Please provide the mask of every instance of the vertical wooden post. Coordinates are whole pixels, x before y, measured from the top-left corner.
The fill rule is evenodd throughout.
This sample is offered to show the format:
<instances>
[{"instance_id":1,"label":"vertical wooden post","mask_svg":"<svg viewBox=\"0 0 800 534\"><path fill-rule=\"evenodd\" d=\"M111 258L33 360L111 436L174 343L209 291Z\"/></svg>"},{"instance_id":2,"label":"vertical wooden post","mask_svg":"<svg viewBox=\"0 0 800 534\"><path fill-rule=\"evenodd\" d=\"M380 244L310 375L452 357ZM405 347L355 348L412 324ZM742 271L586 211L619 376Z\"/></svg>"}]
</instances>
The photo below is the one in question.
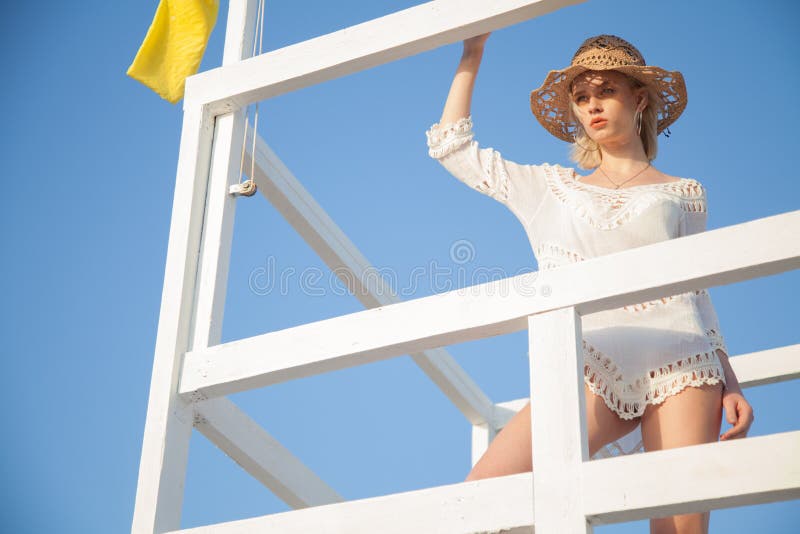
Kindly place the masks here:
<instances>
[{"instance_id":1,"label":"vertical wooden post","mask_svg":"<svg viewBox=\"0 0 800 534\"><path fill-rule=\"evenodd\" d=\"M594 531L586 519L583 506L582 463L589 459L586 424L581 323L581 318L573 306L528 317L530 353L534 523L536 534L589 534Z\"/></svg>"},{"instance_id":2,"label":"vertical wooden post","mask_svg":"<svg viewBox=\"0 0 800 534\"><path fill-rule=\"evenodd\" d=\"M486 451L497 434L497 430L493 428L490 422L476 425L474 423L472 427L471 452L471 465L474 467Z\"/></svg>"},{"instance_id":3,"label":"vertical wooden post","mask_svg":"<svg viewBox=\"0 0 800 534\"><path fill-rule=\"evenodd\" d=\"M187 458L193 420L192 408L178 397L177 391L182 359L189 346L199 245L201 236L209 162L213 133L213 118L208 116L202 108L187 108L184 113L178 166L157 335L132 528L135 533L159 533L179 528Z\"/></svg>"},{"instance_id":4,"label":"vertical wooden post","mask_svg":"<svg viewBox=\"0 0 800 534\"><path fill-rule=\"evenodd\" d=\"M240 155L244 129L244 114L239 109L216 121L206 108L185 99L181 139L160 313L132 527L132 533L160 533L179 529L189 446L194 420L194 408L177 395L182 358L187 351L219 343L233 224L235 202L226 195L235 153ZM241 60L250 54L257 0L231 0L226 31L225 61Z\"/></svg>"}]
</instances>

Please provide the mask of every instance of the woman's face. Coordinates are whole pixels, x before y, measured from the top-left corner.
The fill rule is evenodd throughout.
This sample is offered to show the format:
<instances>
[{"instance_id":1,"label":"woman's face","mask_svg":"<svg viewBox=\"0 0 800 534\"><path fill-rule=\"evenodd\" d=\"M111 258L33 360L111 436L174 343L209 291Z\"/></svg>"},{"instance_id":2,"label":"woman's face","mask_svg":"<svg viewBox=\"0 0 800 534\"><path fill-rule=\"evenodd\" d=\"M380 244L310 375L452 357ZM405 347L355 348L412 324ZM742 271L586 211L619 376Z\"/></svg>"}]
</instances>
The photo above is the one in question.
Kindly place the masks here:
<instances>
[{"instance_id":1,"label":"woman's face","mask_svg":"<svg viewBox=\"0 0 800 534\"><path fill-rule=\"evenodd\" d=\"M644 109L646 100L645 88L632 89L629 81L625 75L617 71L609 70L607 71L587 71L577 76L573 81L572 94L573 109L577 118L590 138L602 145L613 144L626 144L637 137L635 121L635 111Z\"/></svg>"}]
</instances>

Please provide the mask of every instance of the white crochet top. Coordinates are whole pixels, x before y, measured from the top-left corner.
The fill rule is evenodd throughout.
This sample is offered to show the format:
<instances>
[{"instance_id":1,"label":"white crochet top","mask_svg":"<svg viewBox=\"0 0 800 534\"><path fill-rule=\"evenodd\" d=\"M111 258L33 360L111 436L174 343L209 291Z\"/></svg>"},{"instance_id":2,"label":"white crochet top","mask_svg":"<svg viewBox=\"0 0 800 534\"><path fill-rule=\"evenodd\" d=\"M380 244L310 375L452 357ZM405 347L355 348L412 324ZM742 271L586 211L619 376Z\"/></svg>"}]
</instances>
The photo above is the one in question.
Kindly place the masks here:
<instances>
[{"instance_id":1,"label":"white crochet top","mask_svg":"<svg viewBox=\"0 0 800 534\"><path fill-rule=\"evenodd\" d=\"M523 165L503 158L499 152L491 148L481 148L474 138L471 116L446 125L433 124L427 132L429 155L437 160L454 176L470 187L493 198L508 207L525 229L541 271L599 256L705 231L707 219L705 188L695 179L683 178L673 182L626 187L616 190L581 182L575 169L551 164ZM724 371L715 350L720 349L728 354L709 293L705 289L585 315L582 320L585 372L585 382L595 394L602 396L607 406L624 419L632 419L642 415L647 404L657 404L687 387L725 382ZM638 429L614 444L622 454L642 451L641 434Z\"/></svg>"}]
</instances>

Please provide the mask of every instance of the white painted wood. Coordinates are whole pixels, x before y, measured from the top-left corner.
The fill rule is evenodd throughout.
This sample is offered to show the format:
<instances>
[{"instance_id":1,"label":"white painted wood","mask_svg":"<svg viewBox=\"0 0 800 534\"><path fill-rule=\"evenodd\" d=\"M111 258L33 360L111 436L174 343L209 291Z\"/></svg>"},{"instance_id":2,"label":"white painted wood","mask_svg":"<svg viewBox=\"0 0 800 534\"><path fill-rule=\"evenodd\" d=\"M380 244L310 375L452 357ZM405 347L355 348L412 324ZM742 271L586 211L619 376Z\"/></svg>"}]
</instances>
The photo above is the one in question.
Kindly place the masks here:
<instances>
[{"instance_id":1,"label":"white painted wood","mask_svg":"<svg viewBox=\"0 0 800 534\"><path fill-rule=\"evenodd\" d=\"M467 293L457 290L297 326L187 353L179 391L185 396L200 391L209 398L381 360L436 347L514 332L526 327L527 316L573 305L581 315L696 289L747 280L800 267L800 240L793 239L800 229L800 210L616 253L542 272L534 272L474 286ZM671 269L662 269L664 257L670 257ZM748 254L741 254L742 243L751 243ZM551 290L545 297L538 292L546 286ZM501 289L507 293L502 299L495 298Z\"/></svg>"},{"instance_id":2,"label":"white painted wood","mask_svg":"<svg viewBox=\"0 0 800 534\"><path fill-rule=\"evenodd\" d=\"M221 340L225 300L233 235L237 197L227 194L231 184L238 183L242 149L245 133L245 112L243 108L216 118L208 182L194 306L193 339L191 346L197 349L219 344ZM223 64L235 64L252 55L258 0L237 0L230 3L223 60Z\"/></svg>"},{"instance_id":3,"label":"white painted wood","mask_svg":"<svg viewBox=\"0 0 800 534\"><path fill-rule=\"evenodd\" d=\"M245 132L244 109L217 118L212 157L205 221L197 288L194 347L206 347L220 343L237 198L227 194L230 185L238 182L238 174ZM341 501L340 496L228 399L221 398L195 405L195 425L207 438L286 503L295 508ZM252 53L258 0L248 0L231 3L223 64L227 64L240 61Z\"/></svg>"},{"instance_id":4,"label":"white painted wood","mask_svg":"<svg viewBox=\"0 0 800 534\"><path fill-rule=\"evenodd\" d=\"M583 514L583 463L589 459L585 404L581 318L572 306L529 317L529 337L532 449L534 511L536 530L541 533L590 534L594 531Z\"/></svg>"},{"instance_id":5,"label":"white painted wood","mask_svg":"<svg viewBox=\"0 0 800 534\"><path fill-rule=\"evenodd\" d=\"M226 289L237 198L227 194L230 185L237 182L244 135L244 110L217 117L216 121L197 286L193 347L205 347L218 344L221 338ZM298 507L340 501L341 497L325 484L230 401L223 398L195 406L195 426L226 454L291 506ZM231 2L223 63L227 64L242 60L252 52L257 6L257 0Z\"/></svg>"},{"instance_id":6,"label":"white painted wood","mask_svg":"<svg viewBox=\"0 0 800 534\"><path fill-rule=\"evenodd\" d=\"M219 329L211 319L217 313L212 306L201 304L200 328L196 328L196 310L195 303L202 241L208 246L216 247L223 234L209 237L204 230L204 219L209 180L215 182L212 191L219 185L210 176L211 159L215 121L206 106L194 106L184 100L184 113L159 321L132 526L132 533L159 533L179 528L189 444L194 417L192 406L176 395L183 355L194 346L205 347L203 337L218 335ZM247 12L240 9L240 0L232 0L231 5L234 12L238 9L238 14L229 19L228 32L237 31L241 34L247 23ZM199 278L217 279L217 273L211 273L206 262L206 274ZM221 129L230 135L231 124L225 125ZM227 271L227 259L222 259L223 270ZM221 223L221 215L217 212L215 216Z\"/></svg>"},{"instance_id":7,"label":"white painted wood","mask_svg":"<svg viewBox=\"0 0 800 534\"><path fill-rule=\"evenodd\" d=\"M471 441L471 466L474 467L488 448L498 431L486 424L472 424Z\"/></svg>"},{"instance_id":8,"label":"white painted wood","mask_svg":"<svg viewBox=\"0 0 800 534\"><path fill-rule=\"evenodd\" d=\"M521 398L505 402L497 403L495 407L496 414L496 418L499 428L503 428L530 400L529 398Z\"/></svg>"},{"instance_id":9,"label":"white painted wood","mask_svg":"<svg viewBox=\"0 0 800 534\"><path fill-rule=\"evenodd\" d=\"M800 449L800 431L796 431L587 462L583 463L584 491L584 511L592 524L597 525L645 519L652 516L661 516L800 498L800 468L796 451ZM383 534L404 534L410 532L462 533L493 532L533 533L534 519L532 507L534 478L531 472L356 500L177 531L186 534L242 534L254 532L357 534L379 532ZM690 483L702 478L703 484ZM547 534L547 530L536 530L541 534Z\"/></svg>"},{"instance_id":10,"label":"white painted wood","mask_svg":"<svg viewBox=\"0 0 800 534\"><path fill-rule=\"evenodd\" d=\"M796 344L745 354L728 359L740 385L744 388L780 382L800 378L800 344Z\"/></svg>"},{"instance_id":11,"label":"white painted wood","mask_svg":"<svg viewBox=\"0 0 800 534\"><path fill-rule=\"evenodd\" d=\"M600 524L633 521L647 518L788 500L800 498L800 431L788 432L719 442L591 461L584 464L585 512L592 524Z\"/></svg>"},{"instance_id":12,"label":"white painted wood","mask_svg":"<svg viewBox=\"0 0 800 534\"><path fill-rule=\"evenodd\" d=\"M256 20L259 0L229 0L222 62L223 66L235 64L247 58L251 57L255 40L257 35Z\"/></svg>"},{"instance_id":13,"label":"white painted wood","mask_svg":"<svg viewBox=\"0 0 800 534\"><path fill-rule=\"evenodd\" d=\"M496 404L494 407L494 415L495 427L488 427L487 425L473 424L471 444L471 465L474 467L486 451L497 434L511 419L518 411L522 409L529 399L525 398Z\"/></svg>"},{"instance_id":14,"label":"white painted wood","mask_svg":"<svg viewBox=\"0 0 800 534\"><path fill-rule=\"evenodd\" d=\"M209 106L216 113L226 113L249 104L424 52L480 34L512 25L578 3L583 0L495 0L488 2L481 0L438 0L416 6L328 34L272 51L239 63L211 70L189 77L186 81L185 98L192 102Z\"/></svg>"},{"instance_id":15,"label":"white painted wood","mask_svg":"<svg viewBox=\"0 0 800 534\"><path fill-rule=\"evenodd\" d=\"M158 533L179 528L186 465L193 418L191 407L176 395L182 355L189 349L191 312L205 198L206 182L213 130L213 120L200 109L186 109L184 113L181 142L166 261L165 273L147 412L143 440L132 529L134 533Z\"/></svg>"},{"instance_id":16,"label":"white painted wood","mask_svg":"<svg viewBox=\"0 0 800 534\"><path fill-rule=\"evenodd\" d=\"M472 422L490 422L482 441L487 442L502 415L459 368L430 356L432 350L444 345L513 332L531 325L532 341L539 335L551 344L548 353L568 353L569 358L540 362L567 384L574 382L578 351L580 315L704 287L727 284L800 267L800 244L794 237L800 227L800 210L607 256L545 273L534 273L478 286L482 293L465 297L452 292L405 303L375 301L374 309L218 346L234 210L228 197L238 118L244 105L504 27L576 2L563 0L519 1L439 0L237 63L252 34L255 0L231 0L224 67L187 79L184 119L159 323L132 532L165 532L179 527L187 451L194 417L192 401L410 353L447 394L469 410ZM551 437L534 430L535 458L557 455L563 476L529 473L311 508L190 531L227 532L271 530L285 532L409 532L440 525L439 532L531 532L533 490L557 489L568 532L589 531L585 516L596 524L800 497L800 470L796 456L800 440L797 432L586 462L582 387L560 398L564 409ZM226 398L203 402L206 416L198 409L196 425L259 479L304 503L330 502L336 495ZM797 365L782 352L773 352L761 358L741 362L757 384L776 376L797 376ZM533 502L545 522L564 519L547 504ZM683 485L676 465L685 466L695 479L706 475L703 484ZM536 325L568 312L550 333ZM508 298L496 299L498 285L517 283ZM535 282L552 290L548 296L530 294ZM533 402L546 386L534 387L536 359L532 361ZM664 256L672 260L670 273L659 272ZM554 340L559 335L571 335L572 346ZM234 116L217 118L216 136L212 131L216 115L235 112ZM748 255L741 255L741 243L748 244ZM288 465L273 465L282 458Z\"/></svg>"},{"instance_id":17,"label":"white painted wood","mask_svg":"<svg viewBox=\"0 0 800 534\"><path fill-rule=\"evenodd\" d=\"M212 158L210 171L197 280L197 292L194 303L195 315L192 346L197 349L219 344L221 340L225 299L232 242L236 203L236 197L227 194L228 186L238 180L239 160L235 159L234 154L240 155L244 131L244 112L237 112L216 118Z\"/></svg>"},{"instance_id":18,"label":"white painted wood","mask_svg":"<svg viewBox=\"0 0 800 534\"><path fill-rule=\"evenodd\" d=\"M199 403L197 407L198 413L195 420L195 427L229 456L246 471L261 482L279 498L293 508L302 508L344 501L343 497L323 481L308 467L227 398L218 398Z\"/></svg>"},{"instance_id":19,"label":"white painted wood","mask_svg":"<svg viewBox=\"0 0 800 534\"><path fill-rule=\"evenodd\" d=\"M532 534L533 512L531 508L532 491L531 472L454 484L274 514L178 531L185 534L242 534L263 533L298 534L320 533L329 534L397 534L422 533L455 534L501 533L506 534Z\"/></svg>"},{"instance_id":20,"label":"white painted wood","mask_svg":"<svg viewBox=\"0 0 800 534\"><path fill-rule=\"evenodd\" d=\"M375 268L259 135L256 139L255 180L261 193L290 224L367 309L401 302L400 298L392 292L391 286L372 274L376 272ZM473 425L487 423L493 426L493 403L472 379L444 348L435 348L409 354L413 360L454 404ZM251 168L252 127L249 128L245 168Z\"/></svg>"}]
</instances>

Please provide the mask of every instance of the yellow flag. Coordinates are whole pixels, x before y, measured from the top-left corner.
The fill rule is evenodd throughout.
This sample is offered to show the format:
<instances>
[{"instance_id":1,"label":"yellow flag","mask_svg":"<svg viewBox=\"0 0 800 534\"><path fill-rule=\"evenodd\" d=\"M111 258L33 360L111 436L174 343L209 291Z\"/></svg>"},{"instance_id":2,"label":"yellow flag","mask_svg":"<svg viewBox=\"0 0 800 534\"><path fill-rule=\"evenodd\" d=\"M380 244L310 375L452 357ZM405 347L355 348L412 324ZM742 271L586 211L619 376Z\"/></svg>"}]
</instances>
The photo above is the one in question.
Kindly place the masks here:
<instances>
[{"instance_id":1,"label":"yellow flag","mask_svg":"<svg viewBox=\"0 0 800 534\"><path fill-rule=\"evenodd\" d=\"M153 90L166 100L174 104L184 96L185 78L197 72L211 32L216 22L219 4L219 0L160 0L152 23L141 46L128 70L127 75L137 80Z\"/></svg>"}]
</instances>

